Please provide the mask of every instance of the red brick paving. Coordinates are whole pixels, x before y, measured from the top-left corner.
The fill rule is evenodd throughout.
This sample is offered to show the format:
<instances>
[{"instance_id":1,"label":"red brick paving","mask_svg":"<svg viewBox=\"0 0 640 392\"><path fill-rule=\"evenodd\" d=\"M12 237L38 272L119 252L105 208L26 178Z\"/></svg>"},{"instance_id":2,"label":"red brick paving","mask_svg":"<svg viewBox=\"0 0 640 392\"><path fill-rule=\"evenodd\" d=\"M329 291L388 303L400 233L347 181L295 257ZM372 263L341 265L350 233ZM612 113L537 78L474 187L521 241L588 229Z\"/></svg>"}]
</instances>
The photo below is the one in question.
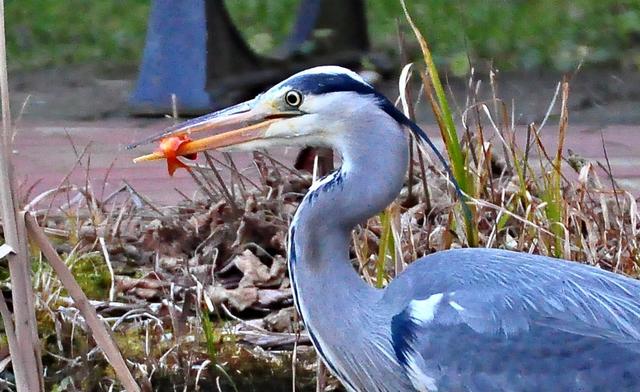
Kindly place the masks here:
<instances>
[{"instance_id":1,"label":"red brick paving","mask_svg":"<svg viewBox=\"0 0 640 392\"><path fill-rule=\"evenodd\" d=\"M40 120L20 124L15 142L14 163L19 181L30 184L40 180L35 189L35 193L56 187L74 165L76 158L71 143L80 151L89 144L88 154L91 158L89 176L93 188L101 190L105 174L113 164L105 188L105 195L116 189L126 180L137 190L160 205L174 204L183 198L173 188L178 188L188 195L193 194L197 188L189 174L182 170L177 172L174 177L169 177L162 162L133 164L132 158L151 151L155 146L144 146L132 151L123 150L125 145L154 133L171 123L166 119L131 119L124 118L90 122L72 121L56 121ZM600 129L595 129L584 126L576 125L570 127L565 143L565 152L568 147L584 158L601 160L604 164L600 132L604 134L607 148L614 174L621 184L638 197L640 192L640 125L613 125ZM557 136L556 127L549 124L542 132L543 140L549 151L553 151ZM84 184L86 171L82 168L75 168L70 177L70 183ZM247 155L236 155L240 166L248 166L250 161ZM426 126L426 131L436 140L440 139L434 126ZM525 131L521 129L519 139L524 140Z\"/></svg>"},{"instance_id":2,"label":"red brick paving","mask_svg":"<svg viewBox=\"0 0 640 392\"><path fill-rule=\"evenodd\" d=\"M160 204L172 204L182 198L173 188L179 188L187 194L193 193L196 188L190 176L184 171L177 172L173 178L168 176L164 165L160 163L133 164L132 159L136 156L150 151L154 146L127 151L124 146L156 131L168 124L167 120L116 119L97 122L88 122L68 121L60 122L42 121L25 123L19 126L14 148L14 164L19 180L30 183L40 180L35 189L36 193L56 187L64 177L74 166L76 160L72 142L80 152L88 145L87 154L90 158L89 169L89 178L94 189L101 189L104 183L106 195L120 187L125 179L137 190ZM77 167L72 171L69 179L71 183L83 185L85 181L87 157L84 158L82 167ZM103 180L108 171L109 175L106 184Z\"/></svg>"},{"instance_id":3,"label":"red brick paving","mask_svg":"<svg viewBox=\"0 0 640 392\"><path fill-rule=\"evenodd\" d=\"M604 138L606 148L613 175L617 183L636 196L640 195L640 143L635 142L640 138L640 125L612 125L597 128L584 125L571 125L568 130L564 144L564 152L566 157L567 149L571 149L577 155L590 161L598 161L606 166L602 138ZM557 127L550 125L541 131L542 142L549 154L555 154L558 136ZM519 129L521 144L524 147L526 129ZM603 183L608 185L607 179L602 176ZM602 171L598 169L599 174L605 175Z\"/></svg>"}]
</instances>

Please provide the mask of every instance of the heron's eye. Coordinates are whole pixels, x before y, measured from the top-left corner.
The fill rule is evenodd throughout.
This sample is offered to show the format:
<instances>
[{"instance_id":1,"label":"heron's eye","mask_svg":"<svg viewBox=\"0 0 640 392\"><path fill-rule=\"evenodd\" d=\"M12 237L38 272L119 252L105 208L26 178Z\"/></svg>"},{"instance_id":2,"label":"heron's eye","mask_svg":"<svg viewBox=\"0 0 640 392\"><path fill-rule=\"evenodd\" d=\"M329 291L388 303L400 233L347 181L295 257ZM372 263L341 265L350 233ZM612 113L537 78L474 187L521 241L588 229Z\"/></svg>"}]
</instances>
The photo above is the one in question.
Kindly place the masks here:
<instances>
[{"instance_id":1,"label":"heron's eye","mask_svg":"<svg viewBox=\"0 0 640 392\"><path fill-rule=\"evenodd\" d=\"M294 107L296 108L300 106L302 102L302 95L299 91L293 90L287 91L284 97L285 101L289 106Z\"/></svg>"}]
</instances>

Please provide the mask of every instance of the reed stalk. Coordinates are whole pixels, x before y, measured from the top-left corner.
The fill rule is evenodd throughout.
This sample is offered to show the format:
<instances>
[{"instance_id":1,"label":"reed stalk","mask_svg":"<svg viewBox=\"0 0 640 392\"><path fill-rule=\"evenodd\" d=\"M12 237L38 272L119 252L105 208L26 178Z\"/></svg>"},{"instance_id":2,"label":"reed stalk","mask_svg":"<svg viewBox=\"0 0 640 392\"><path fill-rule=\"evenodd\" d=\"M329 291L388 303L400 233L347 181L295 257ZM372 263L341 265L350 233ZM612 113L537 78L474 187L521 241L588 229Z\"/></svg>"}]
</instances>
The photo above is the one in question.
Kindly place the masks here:
<instances>
[{"instance_id":1,"label":"reed stalk","mask_svg":"<svg viewBox=\"0 0 640 392\"><path fill-rule=\"evenodd\" d=\"M10 351L16 382L16 391L44 391L44 385L40 352L40 343L38 337L28 253L24 225L20 222L14 190L13 170L11 161L12 143L12 129L9 99L4 14L4 1L0 1L0 99L2 110L2 134L0 138L0 207L2 214L2 218L5 243L15 251L7 254L11 283L11 290L13 306L13 320L2 317L8 334L12 328L15 332L15 337L9 339Z\"/></svg>"}]
</instances>

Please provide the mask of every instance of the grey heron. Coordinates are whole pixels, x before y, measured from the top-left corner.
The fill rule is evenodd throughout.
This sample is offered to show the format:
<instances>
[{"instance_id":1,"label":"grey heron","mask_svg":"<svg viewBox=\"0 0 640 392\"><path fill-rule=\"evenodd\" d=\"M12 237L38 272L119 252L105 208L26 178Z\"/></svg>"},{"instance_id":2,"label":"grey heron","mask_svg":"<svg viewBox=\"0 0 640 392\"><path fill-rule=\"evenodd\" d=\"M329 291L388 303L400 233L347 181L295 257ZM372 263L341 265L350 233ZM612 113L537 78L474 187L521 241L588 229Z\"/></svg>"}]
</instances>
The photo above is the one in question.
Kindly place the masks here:
<instances>
[{"instance_id":1,"label":"grey heron","mask_svg":"<svg viewBox=\"0 0 640 392\"><path fill-rule=\"evenodd\" d=\"M280 146L329 146L343 158L341 167L313 185L301 202L290 225L288 255L290 277L295 305L305 324L315 348L327 367L351 391L640 391L640 283L636 280L586 265L547 257L496 249L458 249L434 253L415 261L383 290L371 287L357 275L349 259L350 230L383 209L399 195L408 164L408 142L406 128L428 143L426 135L371 86L352 71L334 66L323 66L297 73L250 101L174 126L146 142L207 131L225 131L187 143L176 151L179 156L209 149L252 150ZM164 158L160 152L142 159Z\"/></svg>"}]
</instances>

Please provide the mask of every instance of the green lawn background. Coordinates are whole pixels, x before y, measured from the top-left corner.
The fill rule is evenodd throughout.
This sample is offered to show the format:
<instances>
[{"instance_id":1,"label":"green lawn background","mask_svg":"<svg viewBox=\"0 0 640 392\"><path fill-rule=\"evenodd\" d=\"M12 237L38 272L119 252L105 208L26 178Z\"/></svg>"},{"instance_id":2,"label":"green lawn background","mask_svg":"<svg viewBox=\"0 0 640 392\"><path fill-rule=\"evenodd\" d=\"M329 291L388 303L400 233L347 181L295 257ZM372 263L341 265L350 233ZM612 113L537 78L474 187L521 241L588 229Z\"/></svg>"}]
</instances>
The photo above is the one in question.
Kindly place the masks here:
<instances>
[{"instance_id":1,"label":"green lawn background","mask_svg":"<svg viewBox=\"0 0 640 392\"><path fill-rule=\"evenodd\" d=\"M453 70L465 70L468 52L473 61L490 60L500 69L540 69L569 70L582 60L585 64L612 65L640 68L640 0L407 0L410 9L423 32L427 35L441 65ZM146 0L6 0L5 6L10 70L83 63L94 63L108 65L132 65L139 61L144 43L146 24L151 2ZM249 43L260 52L268 52L282 42L293 22L295 8L300 0L226 0L227 5ZM370 35L375 48L393 54L397 51L396 20L404 21L398 0L368 0L367 5Z\"/></svg>"}]
</instances>

